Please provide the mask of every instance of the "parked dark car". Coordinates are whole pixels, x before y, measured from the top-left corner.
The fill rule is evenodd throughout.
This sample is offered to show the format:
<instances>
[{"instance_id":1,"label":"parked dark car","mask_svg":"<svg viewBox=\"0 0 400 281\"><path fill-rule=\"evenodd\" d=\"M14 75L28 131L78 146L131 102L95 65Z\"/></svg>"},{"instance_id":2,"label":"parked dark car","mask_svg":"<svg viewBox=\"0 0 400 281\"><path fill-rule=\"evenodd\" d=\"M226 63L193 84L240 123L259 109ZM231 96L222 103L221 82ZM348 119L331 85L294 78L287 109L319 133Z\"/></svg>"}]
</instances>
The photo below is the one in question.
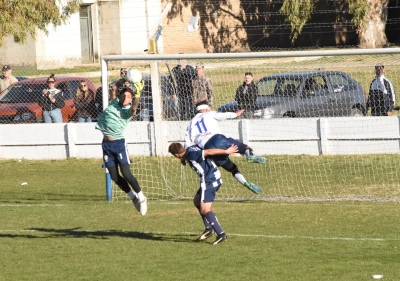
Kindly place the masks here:
<instances>
[{"instance_id":1,"label":"parked dark car","mask_svg":"<svg viewBox=\"0 0 400 281\"><path fill-rule=\"evenodd\" d=\"M35 79L29 79L17 82L9 86L0 96L0 123L4 124L11 123L28 123L43 122L42 113L42 109L37 102L38 98L47 87L47 78L39 78ZM75 108L73 108L74 100L80 81L85 81L89 87L89 89L96 93L96 88L92 81L85 77L67 76L61 77L56 77L55 88L62 88L65 105L61 110L63 119L63 122L68 122L74 119Z\"/></svg>"},{"instance_id":2,"label":"parked dark car","mask_svg":"<svg viewBox=\"0 0 400 281\"><path fill-rule=\"evenodd\" d=\"M338 71L309 71L305 72L294 72L270 75L262 78L257 82L258 94L253 118L264 118L301 117L318 117L341 116L364 116L366 113L366 103L364 90L360 84L346 73ZM234 112L238 110L238 105L236 101L231 101L220 106L216 111L223 112Z\"/></svg>"},{"instance_id":3,"label":"parked dark car","mask_svg":"<svg viewBox=\"0 0 400 281\"><path fill-rule=\"evenodd\" d=\"M179 112L178 101L172 79L171 79L170 75L161 75L160 78L163 108L162 109L162 116L163 120L178 120ZM144 74L143 79L145 82L145 86L141 94L140 103L136 116L137 121L154 121L153 102L152 94L151 77L149 74ZM118 80L116 80L109 84L110 90Z\"/></svg>"}]
</instances>

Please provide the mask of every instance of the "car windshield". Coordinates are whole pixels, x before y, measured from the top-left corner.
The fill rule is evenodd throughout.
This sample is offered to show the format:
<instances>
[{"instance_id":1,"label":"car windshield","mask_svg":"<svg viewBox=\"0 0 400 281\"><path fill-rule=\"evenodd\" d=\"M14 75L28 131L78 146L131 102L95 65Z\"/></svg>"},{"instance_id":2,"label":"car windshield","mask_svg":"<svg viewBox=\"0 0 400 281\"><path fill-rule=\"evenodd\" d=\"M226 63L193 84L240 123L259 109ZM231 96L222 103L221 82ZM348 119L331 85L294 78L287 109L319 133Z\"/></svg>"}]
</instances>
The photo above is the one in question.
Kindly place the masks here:
<instances>
[{"instance_id":1,"label":"car windshield","mask_svg":"<svg viewBox=\"0 0 400 281\"><path fill-rule=\"evenodd\" d=\"M46 84L16 84L9 87L4 94L0 96L0 102L5 103L33 103L37 102L37 100L47 86Z\"/></svg>"},{"instance_id":2,"label":"car windshield","mask_svg":"<svg viewBox=\"0 0 400 281\"><path fill-rule=\"evenodd\" d=\"M300 85L301 81L299 77L271 77L265 80L261 80L258 84L258 89L259 95L266 96L295 96Z\"/></svg>"}]
</instances>

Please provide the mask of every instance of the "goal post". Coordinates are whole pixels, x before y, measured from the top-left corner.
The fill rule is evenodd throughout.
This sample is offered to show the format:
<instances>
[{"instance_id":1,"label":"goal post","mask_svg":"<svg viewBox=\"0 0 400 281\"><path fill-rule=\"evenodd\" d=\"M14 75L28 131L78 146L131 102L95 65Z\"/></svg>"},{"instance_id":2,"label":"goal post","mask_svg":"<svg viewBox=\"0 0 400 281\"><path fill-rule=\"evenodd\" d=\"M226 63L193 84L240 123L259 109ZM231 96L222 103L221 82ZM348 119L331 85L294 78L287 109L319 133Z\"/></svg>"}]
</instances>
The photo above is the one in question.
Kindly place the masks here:
<instances>
[{"instance_id":1,"label":"goal post","mask_svg":"<svg viewBox=\"0 0 400 281\"><path fill-rule=\"evenodd\" d=\"M241 140L253 148L255 153L269 158L268 164L248 163L244 157L237 155L231 157L247 179L261 186L263 193L258 195L252 193L234 179L231 174L221 169L224 183L217 196L221 200L328 201L335 200L356 200L399 201L400 197L400 129L399 112L394 110L392 116L363 116L363 108L368 97L368 89L375 76L374 68L377 63L385 65L385 76L392 82L396 95L395 106L400 104L400 81L398 81L400 61L400 48L379 49L326 50L310 51L292 51L241 53L112 55L102 57L103 108L108 105L108 84L115 79L114 70L121 66L136 68L149 77L147 89L149 98L143 99L143 108L150 111L150 120L142 116L127 127L128 148L133 161L132 170L149 199L191 199L198 188L198 178L189 167L180 165L179 161L168 154L169 143L183 141L188 120L181 120L179 94L175 90L176 77L171 78L171 70L181 60L186 60L188 65L195 67L198 62L204 64L206 76L211 79L214 93L213 109L217 110L221 106L230 106L235 99L236 90L243 82L245 72L252 72L255 82L259 84L259 98L266 100L267 106L258 110L261 115L222 121L219 126L225 135ZM269 76L280 76L291 72L292 81L300 92L305 89L302 73L318 73L329 72L329 77L321 75L320 88L308 95L317 97L318 104L314 104L309 97L299 92L297 98L289 99L283 87L280 95L272 93ZM127 196L114 185L107 197L113 200L127 200ZM357 100L347 112L346 105L361 88L366 101ZM272 105L284 102L290 110L285 115ZM276 78L273 86L277 88L286 86L284 79ZM302 107L293 110L290 105L302 102ZM146 108L146 102L151 103L151 108ZM326 115L326 110L332 110L332 114ZM186 108L191 108L193 104L186 104ZM339 97L335 93L343 93Z\"/></svg>"}]
</instances>

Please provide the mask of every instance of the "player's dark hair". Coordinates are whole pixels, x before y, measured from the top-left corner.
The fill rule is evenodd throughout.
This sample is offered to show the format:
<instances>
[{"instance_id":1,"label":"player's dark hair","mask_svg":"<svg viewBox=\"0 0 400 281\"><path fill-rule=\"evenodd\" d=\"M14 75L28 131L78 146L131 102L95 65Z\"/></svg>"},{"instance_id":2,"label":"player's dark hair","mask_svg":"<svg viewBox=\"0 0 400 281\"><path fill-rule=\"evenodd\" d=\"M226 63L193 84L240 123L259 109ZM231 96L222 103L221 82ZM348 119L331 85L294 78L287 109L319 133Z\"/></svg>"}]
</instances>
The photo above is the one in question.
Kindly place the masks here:
<instances>
[{"instance_id":1,"label":"player's dark hair","mask_svg":"<svg viewBox=\"0 0 400 281\"><path fill-rule=\"evenodd\" d=\"M121 96L125 94L127 92L131 93L132 97L133 97L136 91L136 88L135 91L130 87L125 87L121 88L121 89L119 93L119 96Z\"/></svg>"},{"instance_id":2,"label":"player's dark hair","mask_svg":"<svg viewBox=\"0 0 400 281\"><path fill-rule=\"evenodd\" d=\"M179 154L185 151L185 150L182 144L180 143L171 143L168 150L169 152L170 153L174 155L177 154Z\"/></svg>"},{"instance_id":3,"label":"player's dark hair","mask_svg":"<svg viewBox=\"0 0 400 281\"><path fill-rule=\"evenodd\" d=\"M245 72L245 76L249 76L247 75L252 76L254 75L250 72Z\"/></svg>"},{"instance_id":4,"label":"player's dark hair","mask_svg":"<svg viewBox=\"0 0 400 281\"><path fill-rule=\"evenodd\" d=\"M118 94L119 105L120 103L121 107L124 103L125 99L125 93L127 92L131 94L133 100L133 98L135 93L134 92L132 88L128 87L123 87Z\"/></svg>"}]
</instances>

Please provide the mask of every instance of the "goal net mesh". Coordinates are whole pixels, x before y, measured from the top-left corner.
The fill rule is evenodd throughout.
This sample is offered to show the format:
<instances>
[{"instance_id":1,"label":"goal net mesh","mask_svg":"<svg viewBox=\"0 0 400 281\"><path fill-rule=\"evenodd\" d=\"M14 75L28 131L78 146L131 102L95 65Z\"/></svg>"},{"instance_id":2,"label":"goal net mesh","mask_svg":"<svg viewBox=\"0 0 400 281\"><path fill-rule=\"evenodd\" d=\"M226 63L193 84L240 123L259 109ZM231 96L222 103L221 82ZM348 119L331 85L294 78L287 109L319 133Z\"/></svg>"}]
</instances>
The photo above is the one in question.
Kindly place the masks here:
<instances>
[{"instance_id":1,"label":"goal net mesh","mask_svg":"<svg viewBox=\"0 0 400 281\"><path fill-rule=\"evenodd\" d=\"M197 74L196 65L204 68L204 74L211 80L213 93L212 110L236 112L239 105L235 101L237 89L244 83L245 73L251 73L258 90L258 97L254 107L243 105L248 112L239 118L221 121L220 128L226 136L239 139L253 148L255 154L266 156L268 160L267 164L249 163L244 156L236 155L231 157L247 180L259 185L264 192L255 194L237 182L233 176L221 168L223 184L217 195L218 200L260 200L305 201L354 200L367 201L400 201L399 111L393 110L390 117L371 116L371 109L366 108L370 85L374 77L377 63L384 65L384 74L391 82L395 91L400 89L400 82L395 78L399 76L400 54L386 54L326 55L322 52L318 55L291 57L239 57L225 58L208 56L204 58L193 58L189 55L182 61L173 56L155 61L156 73L152 69L152 60L128 59L109 60L107 66L108 82L118 79L112 71L121 67L136 68L142 72L146 85L141 97L141 107L131 126L143 123L149 130L137 131L131 138L141 138L140 134L151 134L146 136L158 145L164 146L159 154L154 145L130 146L132 172L137 178L148 199L191 199L199 187L199 178L188 166L181 165L180 161L167 153L169 144L173 142L183 142L188 119L195 114L192 98L184 95L193 92L193 80ZM161 121L157 123L156 110L152 104L152 79L157 79L159 83L158 95L160 99ZM193 70L195 76L184 86L175 67L185 62L188 73ZM112 200L128 200L126 195L113 183ZM312 78L317 85L314 89L306 85L306 80ZM327 130L330 135L328 149L324 140ZM399 95L396 95L394 105L399 105ZM164 139L157 143L157 133Z\"/></svg>"}]
</instances>

